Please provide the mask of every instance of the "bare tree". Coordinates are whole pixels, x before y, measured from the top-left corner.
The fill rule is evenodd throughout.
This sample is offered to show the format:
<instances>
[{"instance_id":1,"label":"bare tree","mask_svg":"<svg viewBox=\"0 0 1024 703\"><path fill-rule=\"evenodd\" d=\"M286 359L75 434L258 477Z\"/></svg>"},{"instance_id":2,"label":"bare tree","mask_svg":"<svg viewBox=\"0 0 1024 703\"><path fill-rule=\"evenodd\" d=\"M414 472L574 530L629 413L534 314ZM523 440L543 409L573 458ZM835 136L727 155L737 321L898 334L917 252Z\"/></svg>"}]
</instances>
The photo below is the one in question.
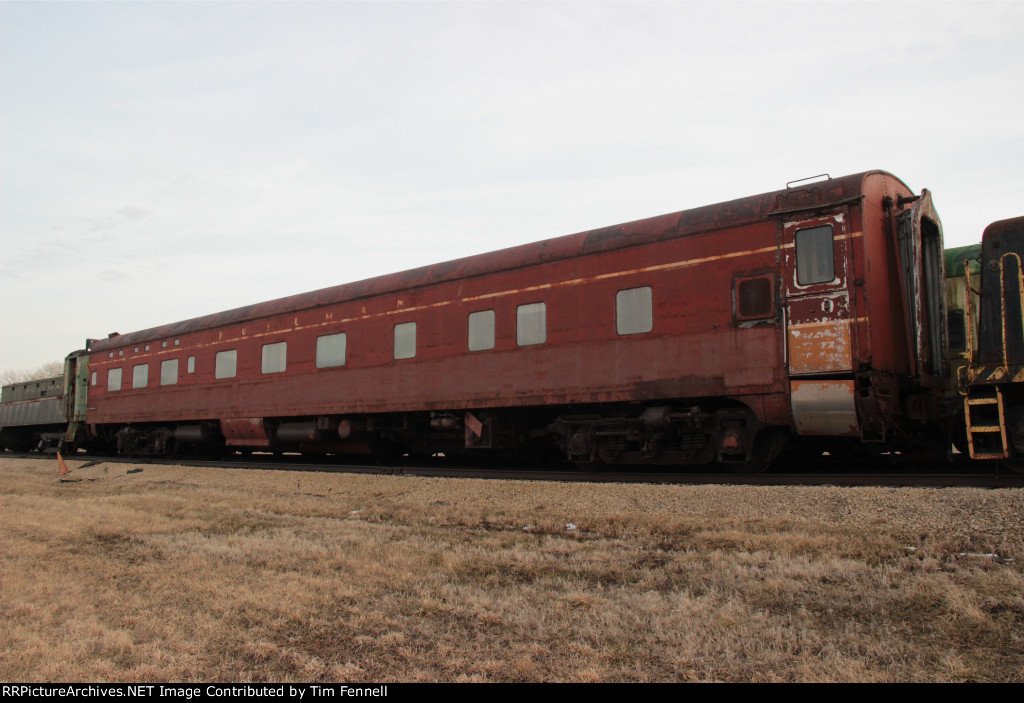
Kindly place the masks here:
<instances>
[{"instance_id":1,"label":"bare tree","mask_svg":"<svg viewBox=\"0 0 1024 703\"><path fill-rule=\"evenodd\" d=\"M44 364L34 369L14 369L0 370L0 385L7 385L44 379L63 375L64 369L64 363L61 361L52 361Z\"/></svg>"}]
</instances>

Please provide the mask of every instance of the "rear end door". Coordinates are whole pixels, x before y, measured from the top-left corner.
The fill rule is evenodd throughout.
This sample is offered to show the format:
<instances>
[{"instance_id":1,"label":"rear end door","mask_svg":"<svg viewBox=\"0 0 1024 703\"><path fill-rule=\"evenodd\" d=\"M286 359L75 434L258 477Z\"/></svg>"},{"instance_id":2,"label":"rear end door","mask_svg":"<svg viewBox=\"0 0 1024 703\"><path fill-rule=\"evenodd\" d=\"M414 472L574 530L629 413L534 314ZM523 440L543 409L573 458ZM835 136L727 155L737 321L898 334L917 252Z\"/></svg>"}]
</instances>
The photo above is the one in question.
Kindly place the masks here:
<instances>
[{"instance_id":1,"label":"rear end door","mask_svg":"<svg viewBox=\"0 0 1024 703\"><path fill-rule=\"evenodd\" d=\"M797 434L828 436L860 436L860 429L856 409L854 380L852 376L855 343L852 332L853 314L850 295L851 241L848 212L845 208L840 212L783 222L783 269L786 315L787 363L790 379L790 402Z\"/></svg>"},{"instance_id":2,"label":"rear end door","mask_svg":"<svg viewBox=\"0 0 1024 703\"><path fill-rule=\"evenodd\" d=\"M844 212L784 223L783 239L787 332L787 363L790 376L847 372L853 369L853 341L851 331L851 305L848 282L850 265L849 216Z\"/></svg>"}]
</instances>

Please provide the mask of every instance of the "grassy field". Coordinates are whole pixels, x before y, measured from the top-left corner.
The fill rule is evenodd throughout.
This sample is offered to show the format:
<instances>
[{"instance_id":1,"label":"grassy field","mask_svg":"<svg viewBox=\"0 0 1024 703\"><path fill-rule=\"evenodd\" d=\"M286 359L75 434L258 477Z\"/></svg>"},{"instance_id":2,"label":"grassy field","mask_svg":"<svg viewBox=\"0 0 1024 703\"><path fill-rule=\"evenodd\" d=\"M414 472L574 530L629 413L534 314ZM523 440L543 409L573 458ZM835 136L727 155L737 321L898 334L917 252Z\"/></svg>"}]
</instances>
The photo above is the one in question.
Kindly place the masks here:
<instances>
[{"instance_id":1,"label":"grassy field","mask_svg":"<svg viewBox=\"0 0 1024 703\"><path fill-rule=\"evenodd\" d=\"M0 679L8 681L1024 681L1024 490L585 485L99 464L77 471L61 483L55 461L0 458Z\"/></svg>"}]
</instances>

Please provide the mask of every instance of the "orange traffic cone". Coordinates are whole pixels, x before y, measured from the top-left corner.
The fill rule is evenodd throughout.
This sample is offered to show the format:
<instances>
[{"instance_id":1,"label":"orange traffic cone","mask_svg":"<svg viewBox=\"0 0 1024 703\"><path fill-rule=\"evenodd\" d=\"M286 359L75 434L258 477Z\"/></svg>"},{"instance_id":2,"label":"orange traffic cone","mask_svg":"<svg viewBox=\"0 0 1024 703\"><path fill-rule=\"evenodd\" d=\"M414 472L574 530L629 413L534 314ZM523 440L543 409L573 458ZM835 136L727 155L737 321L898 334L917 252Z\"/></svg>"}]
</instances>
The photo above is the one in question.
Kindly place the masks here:
<instances>
[{"instance_id":1,"label":"orange traffic cone","mask_svg":"<svg viewBox=\"0 0 1024 703\"><path fill-rule=\"evenodd\" d=\"M58 451L57 456L60 469L60 473L62 476L71 472L67 467L65 462L62 457Z\"/></svg>"}]
</instances>

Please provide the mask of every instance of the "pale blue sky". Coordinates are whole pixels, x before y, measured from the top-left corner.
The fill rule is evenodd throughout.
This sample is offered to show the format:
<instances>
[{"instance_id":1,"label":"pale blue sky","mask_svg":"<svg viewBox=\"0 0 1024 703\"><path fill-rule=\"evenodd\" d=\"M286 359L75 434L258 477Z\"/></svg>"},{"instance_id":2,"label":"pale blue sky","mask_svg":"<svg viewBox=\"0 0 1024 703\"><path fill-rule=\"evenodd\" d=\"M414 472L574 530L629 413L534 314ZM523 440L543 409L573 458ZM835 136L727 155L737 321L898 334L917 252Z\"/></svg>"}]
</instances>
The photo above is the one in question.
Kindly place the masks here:
<instances>
[{"instance_id":1,"label":"pale blue sky","mask_svg":"<svg viewBox=\"0 0 1024 703\"><path fill-rule=\"evenodd\" d=\"M1024 52L1022 3L639 3L77 2L1 2L0 20L0 369L33 367L81 347L85 338L131 331L406 268L776 189L788 181L828 171L835 176L876 168L892 171L915 190L931 189L950 245L976 242L988 222L1024 213Z\"/></svg>"}]
</instances>

